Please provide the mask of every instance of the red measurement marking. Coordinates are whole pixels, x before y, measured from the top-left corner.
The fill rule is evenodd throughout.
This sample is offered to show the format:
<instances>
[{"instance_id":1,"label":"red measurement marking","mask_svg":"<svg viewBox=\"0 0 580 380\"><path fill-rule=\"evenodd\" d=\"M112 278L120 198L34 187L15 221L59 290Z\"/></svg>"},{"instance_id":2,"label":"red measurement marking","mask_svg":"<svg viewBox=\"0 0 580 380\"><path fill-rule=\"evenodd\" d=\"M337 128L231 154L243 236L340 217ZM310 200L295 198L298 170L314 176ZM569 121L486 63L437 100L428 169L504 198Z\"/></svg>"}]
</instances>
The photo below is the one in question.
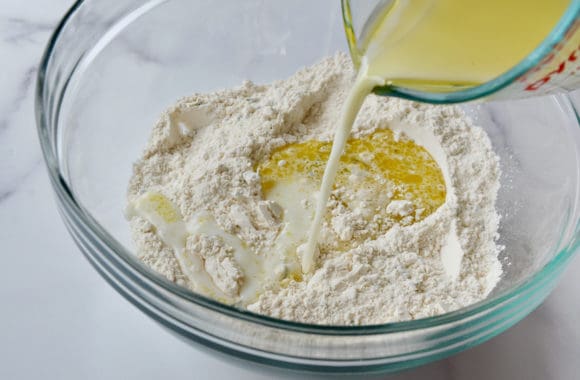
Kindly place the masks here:
<instances>
[{"instance_id":1,"label":"red measurement marking","mask_svg":"<svg viewBox=\"0 0 580 380\"><path fill-rule=\"evenodd\" d=\"M564 71L566 64L566 60L559 65L557 69L550 72L545 76L539 80L529 85L524 89L527 91L533 91L537 90L546 83L548 83L551 79L553 75L561 73Z\"/></svg>"},{"instance_id":2,"label":"red measurement marking","mask_svg":"<svg viewBox=\"0 0 580 380\"><path fill-rule=\"evenodd\" d=\"M550 64L557 55L565 46L569 39L573 37L580 27L580 20L576 20L573 25L569 28L564 37L559 43L557 43L549 54L540 61L536 67L530 70L517 80L521 82L524 82L535 73L543 69L546 65ZM567 62L574 62L578 60L579 56L577 55L580 50L580 46L579 48L574 49L564 61L560 62L558 66L543 77L525 87L525 91L536 91L551 80L555 76L565 71L567 66Z\"/></svg>"}]
</instances>

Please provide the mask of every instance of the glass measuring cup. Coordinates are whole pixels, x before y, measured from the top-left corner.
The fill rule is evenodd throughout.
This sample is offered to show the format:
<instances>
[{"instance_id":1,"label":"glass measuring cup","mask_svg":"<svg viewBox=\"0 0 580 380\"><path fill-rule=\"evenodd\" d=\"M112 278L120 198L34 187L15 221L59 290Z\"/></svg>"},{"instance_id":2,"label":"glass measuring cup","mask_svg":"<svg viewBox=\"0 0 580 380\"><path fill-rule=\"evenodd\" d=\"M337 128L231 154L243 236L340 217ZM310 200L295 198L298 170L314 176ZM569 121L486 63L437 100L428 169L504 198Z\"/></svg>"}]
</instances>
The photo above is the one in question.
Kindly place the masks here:
<instances>
[{"instance_id":1,"label":"glass measuring cup","mask_svg":"<svg viewBox=\"0 0 580 380\"><path fill-rule=\"evenodd\" d=\"M430 103L451 103L462 102L480 98L493 99L505 99L522 98L549 93L574 90L580 88L580 0L571 0L568 7L556 25L541 43L526 57L506 72L486 82L467 87L463 86L442 91L432 91L399 85L391 85L375 88L374 93L381 95L395 96ZM356 67L360 64L360 59L365 53L362 41L365 41L366 34L373 30L385 8L400 0L378 0L372 1L342 0L343 19L351 56Z\"/></svg>"}]
</instances>

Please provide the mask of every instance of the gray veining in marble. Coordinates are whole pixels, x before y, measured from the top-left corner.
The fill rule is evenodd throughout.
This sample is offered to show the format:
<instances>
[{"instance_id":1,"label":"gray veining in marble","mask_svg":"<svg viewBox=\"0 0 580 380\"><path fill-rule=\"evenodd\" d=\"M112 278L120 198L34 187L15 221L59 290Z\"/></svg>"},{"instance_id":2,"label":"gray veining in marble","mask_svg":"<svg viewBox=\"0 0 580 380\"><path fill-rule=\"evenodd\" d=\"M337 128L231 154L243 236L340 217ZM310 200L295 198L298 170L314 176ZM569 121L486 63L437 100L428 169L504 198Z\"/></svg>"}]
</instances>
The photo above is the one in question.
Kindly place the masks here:
<instances>
[{"instance_id":1,"label":"gray veining in marble","mask_svg":"<svg viewBox=\"0 0 580 380\"><path fill-rule=\"evenodd\" d=\"M3 41L7 43L16 44L20 43L24 41L32 43L42 41L47 33L51 31L55 26L53 22L35 22L19 17L10 17L5 20L5 34L3 37Z\"/></svg>"},{"instance_id":2,"label":"gray veining in marble","mask_svg":"<svg viewBox=\"0 0 580 380\"><path fill-rule=\"evenodd\" d=\"M163 330L127 302L103 281L80 254L67 234L54 205L36 136L33 97L37 65L49 35L59 18L72 3L67 0L0 0L0 241L2 245L0 271L0 379L155 379L159 378L176 379L202 378L207 379L265 379L270 377L236 367L188 346ZM580 368L580 302L577 295L580 284L580 262L576 258L555 291L541 307L520 323L499 337L453 357L393 376L398 380L433 379L576 379ZM134 55L143 55L137 48Z\"/></svg>"}]
</instances>

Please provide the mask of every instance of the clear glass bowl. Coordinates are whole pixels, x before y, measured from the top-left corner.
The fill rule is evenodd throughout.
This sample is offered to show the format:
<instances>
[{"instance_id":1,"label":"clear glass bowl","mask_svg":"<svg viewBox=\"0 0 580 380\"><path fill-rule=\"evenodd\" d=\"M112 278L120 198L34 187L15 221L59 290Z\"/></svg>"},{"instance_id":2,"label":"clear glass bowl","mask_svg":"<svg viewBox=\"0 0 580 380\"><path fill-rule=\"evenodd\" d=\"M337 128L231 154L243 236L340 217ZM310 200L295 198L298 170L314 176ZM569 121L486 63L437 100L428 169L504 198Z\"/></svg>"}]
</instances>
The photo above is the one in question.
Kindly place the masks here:
<instances>
[{"instance_id":1,"label":"clear glass bowl","mask_svg":"<svg viewBox=\"0 0 580 380\"><path fill-rule=\"evenodd\" d=\"M128 225L123 216L126 188L134 160L138 157L159 114L181 96L238 85L246 78L261 83L290 76L300 67L308 65L337 50L346 51L339 1L295 1L183 0L155 1L129 0L77 1L58 27L47 48L39 72L36 111L41 144L62 217L81 250L98 271L115 288L142 311L185 340L237 358L288 368L327 372L388 372L415 366L453 354L491 338L519 321L543 301L578 247L580 162L580 129L575 109L576 97L554 96L518 101L463 106L489 134L502 161L503 175L498 207L502 212L501 241L506 247L504 254L505 274L493 294L484 301L455 312L422 320L363 327L339 327L298 324L269 318L217 303L176 286L145 267L133 254Z\"/></svg>"}]
</instances>

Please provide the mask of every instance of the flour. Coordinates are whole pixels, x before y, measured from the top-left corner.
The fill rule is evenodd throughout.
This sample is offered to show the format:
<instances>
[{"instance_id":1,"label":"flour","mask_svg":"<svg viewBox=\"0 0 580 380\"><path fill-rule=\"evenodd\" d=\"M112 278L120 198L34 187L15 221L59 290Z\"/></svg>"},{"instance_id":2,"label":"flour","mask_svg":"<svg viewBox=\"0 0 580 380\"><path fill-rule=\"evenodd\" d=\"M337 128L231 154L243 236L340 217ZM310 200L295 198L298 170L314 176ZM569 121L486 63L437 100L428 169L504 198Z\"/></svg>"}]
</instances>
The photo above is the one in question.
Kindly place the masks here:
<instances>
[{"instance_id":1,"label":"flour","mask_svg":"<svg viewBox=\"0 0 580 380\"><path fill-rule=\"evenodd\" d=\"M214 283L222 292L231 297L239 294L244 275L242 270L235 259L233 250L220 236L209 236L205 234L198 234L187 237L186 246L186 250L190 252L200 252L203 258L205 270L209 275Z\"/></svg>"},{"instance_id":2,"label":"flour","mask_svg":"<svg viewBox=\"0 0 580 380\"><path fill-rule=\"evenodd\" d=\"M148 192L164 194L189 227L201 212L210 214L221 232L216 235L190 228L190 235L184 243L184 252L194 252L203 258L204 269L223 296L218 298L255 312L289 320L319 324L346 325L376 324L427 317L455 310L485 298L499 280L502 269L497 257L501 248L496 243L499 218L494 208L499 185L499 163L486 134L456 107L423 105L399 99L368 96L351 133L356 138L367 136L379 129L391 128L398 139L410 139L427 148L442 170L447 189L446 202L433 213L421 220L423 210L406 200L391 200L393 190L386 187L380 197L365 197L364 189L355 191L345 186L337 186L333 191L319 242L319 257L315 271L301 278L288 275L297 262L296 256L270 256L285 232L286 220L293 212L264 197L256 164L269 158L276 149L292 143L311 140L331 141L344 99L354 79L348 56L338 54L299 72L289 79L264 86L246 82L237 88L184 98L165 113L155 127L142 157L135 165L128 192L129 204ZM131 225L138 255L147 265L174 282L195 289L183 271L173 249L164 243L154 225L144 217L132 214ZM254 259L272 262L271 274L262 285L257 285L245 268L250 260L240 250L251 250ZM381 206L391 218L388 222L376 220L373 210ZM313 209L312 199L303 199L301 209ZM251 286L260 290L254 297L245 289ZM356 182L361 174L354 172L349 180ZM289 164L279 160L280 167Z\"/></svg>"}]
</instances>

